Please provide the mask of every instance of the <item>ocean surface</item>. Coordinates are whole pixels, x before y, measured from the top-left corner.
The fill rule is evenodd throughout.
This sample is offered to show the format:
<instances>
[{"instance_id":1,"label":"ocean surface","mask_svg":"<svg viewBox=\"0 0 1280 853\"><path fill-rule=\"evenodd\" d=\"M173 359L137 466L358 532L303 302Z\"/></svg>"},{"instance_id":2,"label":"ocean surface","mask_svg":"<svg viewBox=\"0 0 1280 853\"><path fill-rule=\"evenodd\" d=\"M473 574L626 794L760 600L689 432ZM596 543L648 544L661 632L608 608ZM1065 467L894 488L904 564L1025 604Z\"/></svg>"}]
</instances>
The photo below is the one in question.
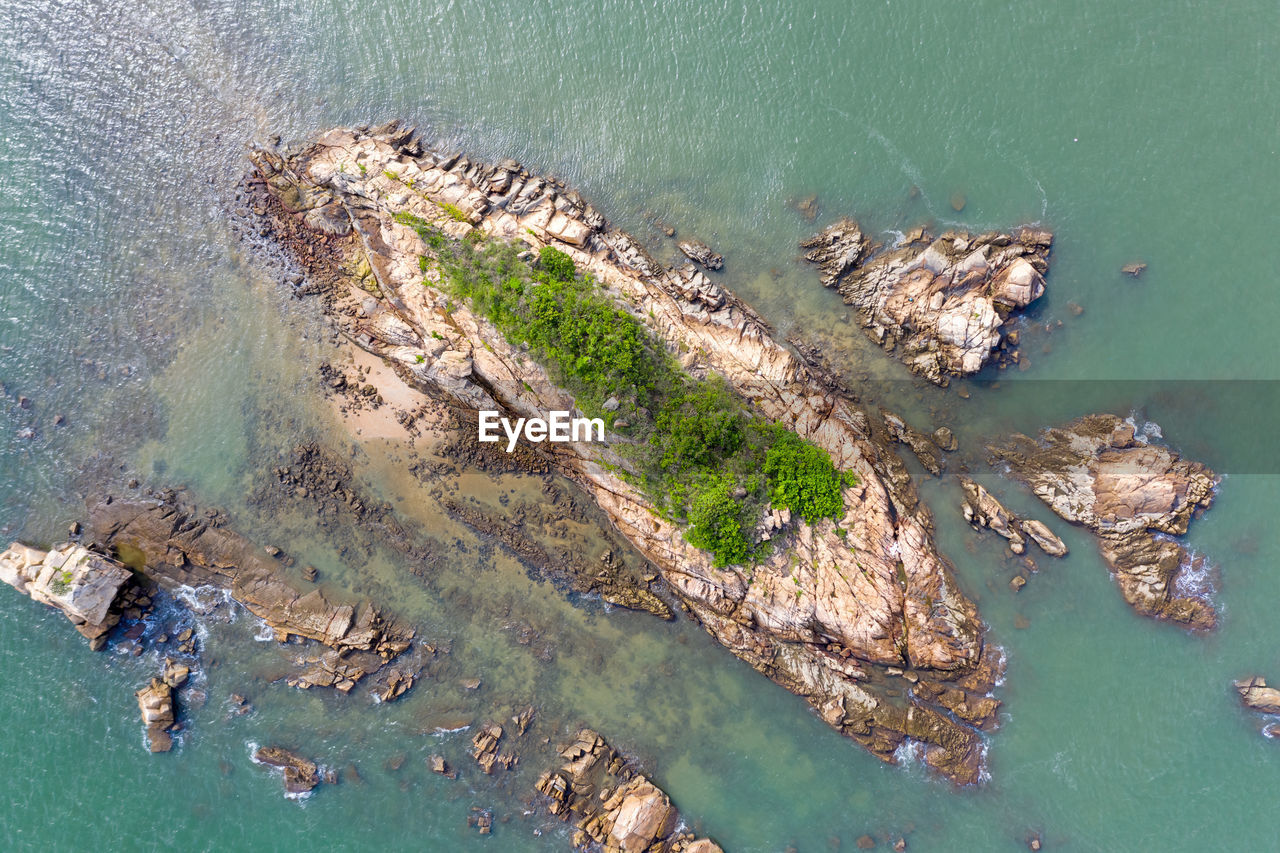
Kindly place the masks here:
<instances>
[{"instance_id":1,"label":"ocean surface","mask_svg":"<svg viewBox=\"0 0 1280 853\"><path fill-rule=\"evenodd\" d=\"M275 684L280 659L250 614L200 624L206 667L177 749L148 755L133 694L157 669L155 654L94 653L60 616L0 587L0 850L568 850L570 830L526 805L554 740L586 724L641 761L692 822L732 851L853 850L857 837L906 838L911 851L1017 851L1038 831L1051 851L1273 849L1279 832L1280 748L1237 703L1230 681L1255 672L1280 681L1280 549L1274 515L1280 493L1277 238L1280 21L1271 2L766 2L454 2L0 1L0 535L50 544L83 514L80 490L108 475L187 487L193 500L225 509L235 527L319 567L327 589L383 599L451 649L445 671L391 706ZM321 397L317 364L333 355L312 305L290 299L270 258L232 235L233 193L249 142L398 117L420 125L435 142L562 175L612 219L671 255L651 216L710 242L727 257L723 280L787 333L819 341L843 371L920 426L951 425L977 467L982 439L1106 409L1160 425L1164 440L1225 474L1216 503L1187 538L1211 563L1222 628L1203 639L1135 615L1122 601L1086 533L1055 524L1072 549L1013 595L1000 540L977 536L961 521L955 479L922 481L941 545L1009 660L1001 728L989 738L990 781L958 792L913 762L886 767L692 626L569 599L505 552L449 519L393 448L342 436ZM994 371L946 390L922 387L844 321L845 308L798 259L797 241L844 214L885 239L919 224L980 230L1035 222L1056 232L1048 290L1025 321L1026 370ZM263 515L253 500L300 436L337 448L366 485L447 548L425 569L382 547L358 548L303 513ZM541 710L517 771L484 778L466 755L470 725L530 701ZM342 781L299 803L248 756L254 743L284 743L340 769ZM464 472L434 485L496 507L538 497L538 480ZM1052 519L1016 484L983 475L1013 510ZM430 773L424 758L438 751L462 771L457 782ZM493 836L466 826L473 807L494 809ZM808 223L792 204L816 193L820 213ZM231 716L229 694L248 695L255 712ZM1138 281L1118 271L1133 260L1150 265Z\"/></svg>"}]
</instances>

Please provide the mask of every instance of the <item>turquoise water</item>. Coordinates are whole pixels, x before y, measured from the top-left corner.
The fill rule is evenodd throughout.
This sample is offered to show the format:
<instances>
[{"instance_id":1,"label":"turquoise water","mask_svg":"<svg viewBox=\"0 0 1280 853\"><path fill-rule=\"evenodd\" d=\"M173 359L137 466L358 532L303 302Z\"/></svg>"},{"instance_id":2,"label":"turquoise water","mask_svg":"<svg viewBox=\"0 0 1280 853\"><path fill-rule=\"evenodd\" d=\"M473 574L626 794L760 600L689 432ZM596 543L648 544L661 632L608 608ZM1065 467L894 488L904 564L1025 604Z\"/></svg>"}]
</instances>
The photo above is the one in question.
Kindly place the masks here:
<instances>
[{"instance_id":1,"label":"turquoise water","mask_svg":"<svg viewBox=\"0 0 1280 853\"><path fill-rule=\"evenodd\" d=\"M522 812L547 739L586 723L641 757L689 817L733 851L852 849L858 835L907 836L911 850L1018 850L1033 829L1055 850L1271 848L1280 825L1270 802L1280 758L1232 697L1229 680L1254 672L1280 679L1274 603L1280 596L1273 514L1280 483L1264 417L1270 383L1108 384L1101 380L1279 379L1271 329L1280 310L1271 209L1280 178L1275 142L1280 106L1273 70L1280 34L1270 3L1203 4L669 3L456 4L76 1L28 4L0 1L0 327L0 531L49 542L80 514L75 484L119 465L150 482L186 484L201 501L226 507L239 527L314 561L334 589L392 596L425 633L453 644L444 670L393 707L302 693L268 683L279 664L248 618L209 627L207 701L174 754L146 755L132 694L155 671L154 659L92 654L67 625L6 589L0 592L0 764L9 772L0 807L0 847L47 850L109 843L128 849L568 849L565 829ZM1221 630L1202 639L1138 618L1125 607L1085 534L1064 529L1072 556L1050 563L1015 597L998 546L962 525L953 481L924 483L941 542L1009 658L1004 725L990 740L991 783L958 793L915 768L885 768L688 625L574 604L444 517L418 484L390 477L381 447L365 446L352 460L364 480L447 547L422 583L386 548L340 556L345 536L303 516L263 517L248 504L280 452L306 433L347 452L318 399L314 365L329 354L310 307L286 299L266 266L231 237L227 217L248 141L400 116L426 126L439 141L561 174L618 222L655 241L647 210L726 254L725 280L786 330L824 340L841 366L922 423L951 422L977 462L980 436L1033 428L1103 406L1156 419L1167 438L1228 473L1216 506L1191 528L1190 544L1220 565ZM796 260L796 241L842 213L880 234L925 222L983 230L1035 220L1057 232L1049 288L1023 344L1032 366L971 395L918 387L839 319L844 310ZM431 735L443 721L486 717L533 699L545 707L518 773L490 781L464 762L466 734ZM248 742L286 742L358 775L300 805L280 797L279 782L248 762ZM531 622L556 650L548 663L513 639L511 622ZM486 839L465 826L471 806L493 806L502 824ZM464 772L453 784L427 772L423 758L439 750ZM1047 514L1011 484L990 480L1013 509ZM817 192L820 219L808 224L787 203ZM249 694L256 714L227 720L228 693ZM1151 265L1136 283L1118 272L1134 259ZM483 675L477 695L456 682Z\"/></svg>"}]
</instances>

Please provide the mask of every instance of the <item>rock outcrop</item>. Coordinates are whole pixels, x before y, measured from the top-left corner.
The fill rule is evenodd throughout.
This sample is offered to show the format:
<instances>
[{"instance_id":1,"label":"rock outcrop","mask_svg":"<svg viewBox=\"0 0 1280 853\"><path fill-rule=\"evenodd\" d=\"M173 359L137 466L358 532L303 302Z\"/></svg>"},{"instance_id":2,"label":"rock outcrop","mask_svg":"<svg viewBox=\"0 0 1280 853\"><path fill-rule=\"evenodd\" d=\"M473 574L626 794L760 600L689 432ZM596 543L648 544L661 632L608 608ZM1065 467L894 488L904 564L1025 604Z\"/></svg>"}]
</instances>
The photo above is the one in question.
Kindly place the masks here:
<instances>
[{"instance_id":1,"label":"rock outcrop","mask_svg":"<svg viewBox=\"0 0 1280 853\"><path fill-rule=\"evenodd\" d=\"M1183 459L1168 448L1152 444L1137 435L1133 423L1109 413L1085 416L1065 426L1043 430L1038 440L1020 434L989 446L995 462L1007 465L1010 475L1024 482L1062 519L1087 527L1098 536L1103 558L1112 571L1126 601L1142 614L1179 623L1195 630L1211 630L1216 624L1215 611L1195 579L1204 566L1173 538L1186 532L1192 516L1211 505L1217 479L1203 463Z\"/></svg>"},{"instance_id":2,"label":"rock outcrop","mask_svg":"<svg viewBox=\"0 0 1280 853\"><path fill-rule=\"evenodd\" d=\"M330 131L310 146L254 152L267 222L308 275L305 291L320 293L331 319L353 343L387 360L407 382L425 394L465 409L494 409L519 418L574 406L544 370L465 305L457 305L441 291L432 248L396 215L409 214L451 238L523 241L535 248L550 244L567 253L669 346L691 373L717 372L766 418L785 423L829 452L837 467L856 473L858 484L844 489L845 516L836 523L778 519L775 553L755 567L715 568L709 555L688 544L680 527L663 519L642 493L615 472L625 462L611 446L624 437L610 433L604 442L540 445L557 470L578 484L645 557L652 561L686 608L725 646L776 682L807 698L827 722L890 762L909 738L924 742L926 762L959 783L979 780L985 751L981 730L993 726L998 702L988 695L998 675L1000 655L985 643L983 623L933 543L932 524L899 457L871 426L873 417L770 335L768 327L750 308L693 267L671 270L659 265L631 235L609 227L600 213L576 195L510 162L496 166L406 146L395 128ZM335 224L345 214L350 229Z\"/></svg>"},{"instance_id":3,"label":"rock outcrop","mask_svg":"<svg viewBox=\"0 0 1280 853\"><path fill-rule=\"evenodd\" d=\"M965 520L977 528L986 528L1009 541L1010 550L1017 555L1025 552L1026 538L1031 538L1048 556L1061 557L1067 554L1067 546L1044 523L1031 519L1022 519L1011 513L981 485L962 475L960 481L964 496L962 510Z\"/></svg>"},{"instance_id":4,"label":"rock outcrop","mask_svg":"<svg viewBox=\"0 0 1280 853\"><path fill-rule=\"evenodd\" d=\"M136 692L139 707L146 730L150 751L154 753L170 751L173 741L170 733L176 722L176 715L173 696L173 686L159 678L153 678L148 686Z\"/></svg>"},{"instance_id":5,"label":"rock outcrop","mask_svg":"<svg viewBox=\"0 0 1280 853\"><path fill-rule=\"evenodd\" d=\"M579 828L574 838L575 847L585 847L588 841L597 843L607 851L642 853L646 851L670 851L674 853L723 853L720 847L708 839L695 839L693 835L679 830L681 816L667 795L647 778L636 772L594 731L583 729L559 754L566 761L561 767L542 775L535 785L547 798L550 812Z\"/></svg>"},{"instance_id":6,"label":"rock outcrop","mask_svg":"<svg viewBox=\"0 0 1280 853\"><path fill-rule=\"evenodd\" d=\"M383 616L370 601L357 606L331 603L318 588L304 594L285 579L280 561L236 532L218 526L172 496L145 500L103 499L90 503L90 523L95 537L108 548L137 560L141 570L165 587L210 585L228 590L233 598L252 613L268 623L281 643L296 637L315 641L327 648L306 660L304 670L288 682L302 689L320 685L348 693L364 677L379 673L378 697L393 699L409 688L419 668L411 655L403 655L412 646L415 631Z\"/></svg>"},{"instance_id":7,"label":"rock outcrop","mask_svg":"<svg viewBox=\"0 0 1280 853\"><path fill-rule=\"evenodd\" d=\"M480 727L472 738L472 756L485 774L492 774L495 765L500 765L510 769L515 762L515 753L499 753L499 747L504 735L504 730L501 725L493 722L487 722Z\"/></svg>"},{"instance_id":8,"label":"rock outcrop","mask_svg":"<svg viewBox=\"0 0 1280 853\"><path fill-rule=\"evenodd\" d=\"M1269 687L1265 679L1259 676L1255 676L1235 681L1234 686L1246 707L1261 713L1280 715L1280 689Z\"/></svg>"},{"instance_id":9,"label":"rock outcrop","mask_svg":"<svg viewBox=\"0 0 1280 853\"><path fill-rule=\"evenodd\" d=\"M699 240L684 240L677 244L679 249L686 257L710 270L719 270L723 268L724 261L722 256L714 251L705 243Z\"/></svg>"},{"instance_id":10,"label":"rock outcrop","mask_svg":"<svg viewBox=\"0 0 1280 853\"><path fill-rule=\"evenodd\" d=\"M90 640L91 648L98 651L105 646L107 633L121 620L116 598L132 577L130 571L118 562L74 543L62 544L46 552L15 542L0 557L0 579L34 600L52 606L66 615L78 632Z\"/></svg>"},{"instance_id":11,"label":"rock outcrop","mask_svg":"<svg viewBox=\"0 0 1280 853\"><path fill-rule=\"evenodd\" d=\"M279 746L267 746L256 749L252 758L257 763L282 770L286 796L293 798L301 797L308 794L323 781L332 781L332 774L322 775L321 769L317 763L298 754Z\"/></svg>"},{"instance_id":12,"label":"rock outcrop","mask_svg":"<svg viewBox=\"0 0 1280 853\"><path fill-rule=\"evenodd\" d=\"M950 230L935 238L922 229L916 229L895 246L881 251L853 220L845 218L803 243L806 259L818 265L822 285L837 288L845 302L854 307L860 324L872 339L899 358L913 372L941 385L950 377L974 374L984 365L1000 342L1009 315L1043 295L1052 233L1026 228L1010 233L993 232L976 236Z\"/></svg>"}]
</instances>

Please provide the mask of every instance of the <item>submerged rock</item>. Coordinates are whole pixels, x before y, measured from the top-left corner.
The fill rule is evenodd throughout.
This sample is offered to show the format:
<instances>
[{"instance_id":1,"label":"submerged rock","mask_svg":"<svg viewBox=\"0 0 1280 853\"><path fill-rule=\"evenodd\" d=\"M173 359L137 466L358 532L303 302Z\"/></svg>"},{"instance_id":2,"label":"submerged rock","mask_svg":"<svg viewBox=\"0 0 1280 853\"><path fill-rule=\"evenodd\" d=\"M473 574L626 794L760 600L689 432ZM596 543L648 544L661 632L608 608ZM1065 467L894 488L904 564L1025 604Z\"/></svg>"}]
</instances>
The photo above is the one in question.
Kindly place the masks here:
<instances>
[{"instance_id":1,"label":"submerged rock","mask_svg":"<svg viewBox=\"0 0 1280 853\"><path fill-rule=\"evenodd\" d=\"M700 264L710 270L721 270L724 263L723 257L714 251L705 243L699 240L681 240L677 245L680 251L686 256L695 262Z\"/></svg>"},{"instance_id":2,"label":"submerged rock","mask_svg":"<svg viewBox=\"0 0 1280 853\"><path fill-rule=\"evenodd\" d=\"M273 628L277 641L288 642L294 636L313 640L329 649L308 659L304 671L289 681L294 687L332 687L347 693L364 677L380 671L412 647L415 631L383 616L371 602L356 605L331 603L318 588L305 593L292 586L281 563L238 533L212 524L209 519L172 497L141 500L103 500L90 503L90 517L95 537L118 551L138 555L146 575L167 587L210 585L228 590L234 599ZM417 671L411 667L399 669L377 688L382 700L395 699L411 686Z\"/></svg>"},{"instance_id":3,"label":"submerged rock","mask_svg":"<svg viewBox=\"0 0 1280 853\"><path fill-rule=\"evenodd\" d=\"M1113 573L1127 602L1142 614L1180 623L1196 631L1215 628L1216 614L1205 593L1188 581L1199 567L1185 547L1171 537L1184 535L1194 514L1210 506L1217 479L1205 464L1183 459L1170 449L1138 440L1133 423L1112 414L1097 414L1084 417L1062 427L1045 429L1036 440L1021 434L990 445L995 462L1007 464L1011 475L1027 484L1058 516L1092 530L1098 537L1103 558Z\"/></svg>"},{"instance_id":4,"label":"submerged rock","mask_svg":"<svg viewBox=\"0 0 1280 853\"><path fill-rule=\"evenodd\" d=\"M837 467L855 474L844 489L845 517L810 526L795 518L772 536L781 545L755 567L716 567L709 554L688 544L681 526L664 519L643 493L616 473L623 461L607 441L559 444L541 456L593 498L616 528L660 571L665 584L719 642L773 680L806 698L828 723L891 763L908 737L924 743L927 763L958 783L979 781L985 750L981 731L993 725L998 701L989 696L1000 671L1000 654L986 643L982 620L933 542L932 521L878 420L772 337L769 328L752 309L689 263L676 270L664 269L630 234L608 227L580 198L528 173L491 183L497 167L427 153L409 154L386 135L339 129L283 160L272 150L254 153L274 233L316 284L330 318L352 343L388 361L408 384L445 405L529 416L574 405L540 365L439 289L429 245L404 220L407 214L450 238L518 241L561 249L671 348L721 376L763 417L786 424L827 451ZM342 202L351 215L353 234L345 239L309 228L281 202L301 192ZM889 687L878 675L895 666L919 674L917 684ZM645 590L616 600L659 611ZM359 309L371 292L379 301L373 313ZM468 214L463 222L447 212L446 204ZM354 161L367 165L361 174L344 167Z\"/></svg>"},{"instance_id":5,"label":"submerged rock","mask_svg":"<svg viewBox=\"0 0 1280 853\"><path fill-rule=\"evenodd\" d=\"M116 603L117 597L131 578L131 572L120 563L73 542L60 545L47 552L15 542L0 557L0 579L35 600L58 609L72 622L78 632L90 640L94 651L105 647L106 633L121 620Z\"/></svg>"},{"instance_id":6,"label":"submerged rock","mask_svg":"<svg viewBox=\"0 0 1280 853\"><path fill-rule=\"evenodd\" d=\"M319 766L315 762L282 747L275 746L258 747L253 756L255 762L268 766L282 769L286 795L295 797L307 794L320 784L322 778Z\"/></svg>"},{"instance_id":7,"label":"submerged rock","mask_svg":"<svg viewBox=\"0 0 1280 853\"><path fill-rule=\"evenodd\" d=\"M681 821L679 813L666 794L647 778L631 769L596 732L584 728L559 754L566 761L561 767L543 774L536 783L537 790L548 797L548 809L563 820L577 825L586 838L608 850L638 853L655 849L701 853L723 853L720 847L708 839L691 840L676 830Z\"/></svg>"},{"instance_id":8,"label":"submerged rock","mask_svg":"<svg viewBox=\"0 0 1280 853\"><path fill-rule=\"evenodd\" d=\"M860 323L869 337L899 358L913 372L941 385L951 377L977 373L1001 342L1002 330L1011 313L1030 304L1043 294L1052 234L1027 228L1010 233L969 234L950 230L935 239L922 229L912 232L901 245L878 252L852 219L843 219L801 244L807 250L806 259L818 265L823 286L837 287L845 302L855 308Z\"/></svg>"}]
</instances>

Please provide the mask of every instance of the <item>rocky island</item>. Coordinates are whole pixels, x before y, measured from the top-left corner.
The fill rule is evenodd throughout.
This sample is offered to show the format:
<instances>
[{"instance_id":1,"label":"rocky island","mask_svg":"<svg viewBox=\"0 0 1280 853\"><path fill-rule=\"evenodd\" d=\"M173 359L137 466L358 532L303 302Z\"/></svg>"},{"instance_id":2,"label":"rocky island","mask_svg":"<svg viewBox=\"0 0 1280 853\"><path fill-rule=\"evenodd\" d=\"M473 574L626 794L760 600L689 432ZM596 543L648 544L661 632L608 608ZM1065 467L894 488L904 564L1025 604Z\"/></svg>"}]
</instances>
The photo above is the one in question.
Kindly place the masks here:
<instances>
[{"instance_id":1,"label":"rocky island","mask_svg":"<svg viewBox=\"0 0 1280 853\"><path fill-rule=\"evenodd\" d=\"M471 414L490 409L514 418L572 409L606 419L606 441L539 445L556 470L580 486L661 575L640 597L665 590L727 648L776 682L807 699L825 721L891 763L909 741L923 743L926 763L959 784L983 778L985 730L995 726L999 701L991 696L1002 658L933 541L931 519L873 413L775 339L757 313L692 266L668 270L578 195L507 160L495 166L426 149L410 129L393 126L330 131L309 145L253 152L269 228L307 274L303 292L318 294L330 318L352 343L386 360L407 383L429 398ZM648 439L675 424L706 427L700 441L654 460ZM591 351L608 356L610 377L591 374ZM1023 281L1016 267L1000 277L1011 289ZM676 391L654 402L653 384ZM569 312L587 328L565 328Z\"/></svg>"}]
</instances>

